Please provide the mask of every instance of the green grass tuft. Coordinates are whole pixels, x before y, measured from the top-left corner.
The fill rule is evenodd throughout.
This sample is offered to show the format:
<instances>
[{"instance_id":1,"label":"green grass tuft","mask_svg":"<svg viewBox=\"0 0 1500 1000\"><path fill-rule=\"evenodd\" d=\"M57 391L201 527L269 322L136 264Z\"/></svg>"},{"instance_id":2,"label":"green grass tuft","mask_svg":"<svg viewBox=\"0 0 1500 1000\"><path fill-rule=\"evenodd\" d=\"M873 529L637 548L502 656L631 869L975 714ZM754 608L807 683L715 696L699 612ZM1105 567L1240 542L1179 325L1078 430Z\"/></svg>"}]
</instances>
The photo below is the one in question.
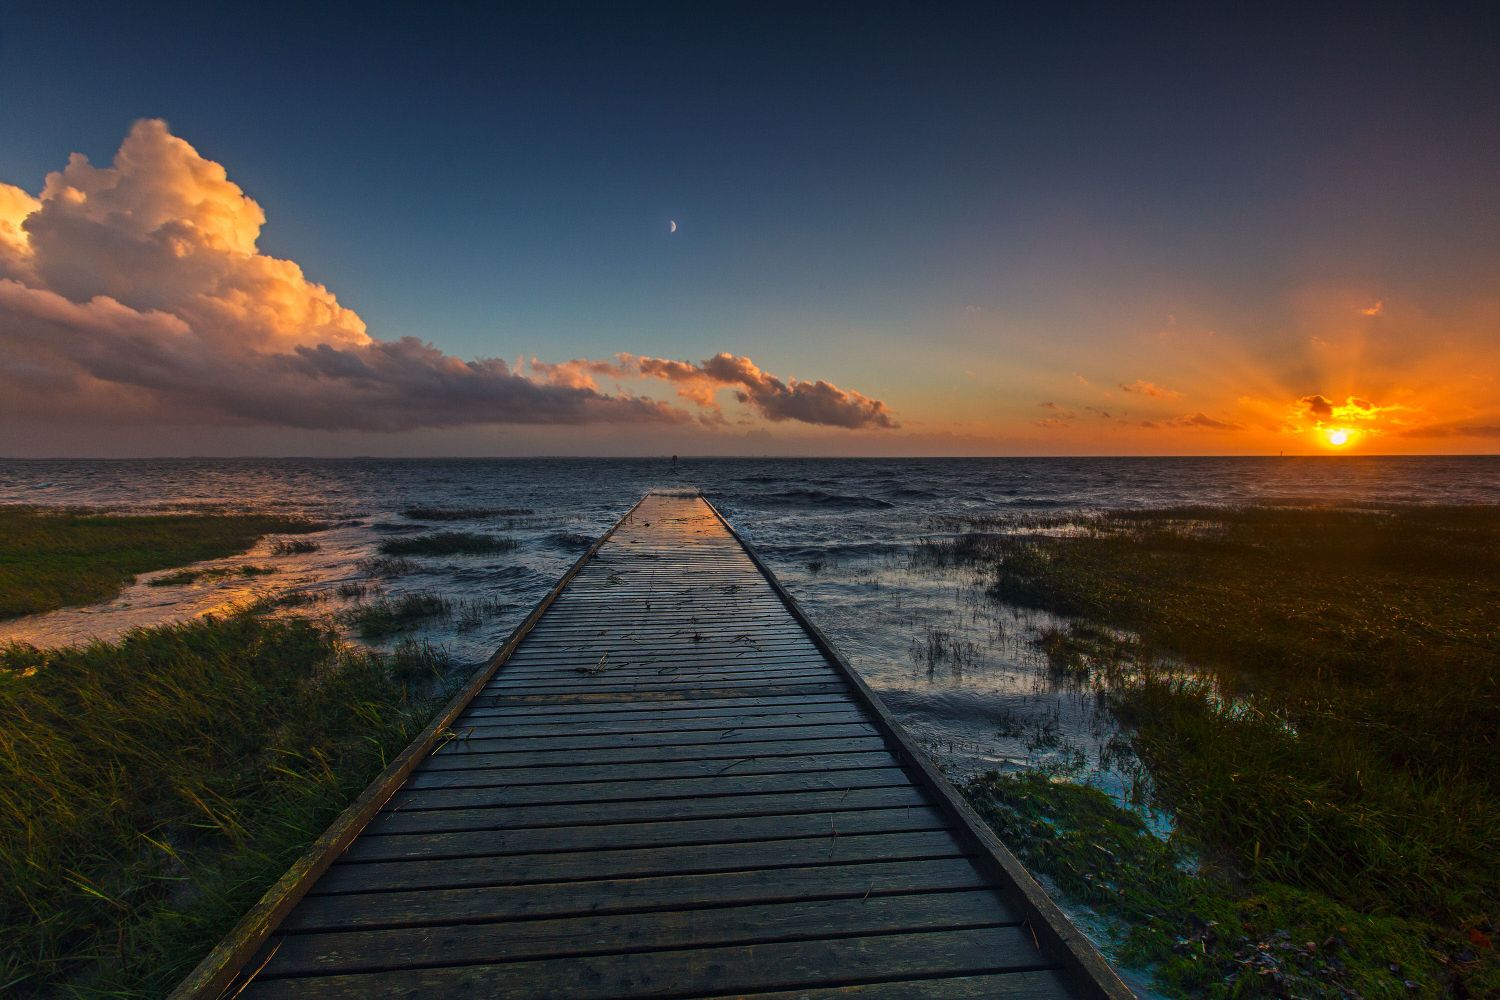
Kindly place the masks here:
<instances>
[{"instance_id":1,"label":"green grass tuft","mask_svg":"<svg viewBox=\"0 0 1500 1000\"><path fill-rule=\"evenodd\" d=\"M372 639L385 637L409 630L424 620L451 615L453 605L450 600L435 593L412 593L393 598L384 598L352 608L345 612L347 620L362 637Z\"/></svg>"}]
</instances>

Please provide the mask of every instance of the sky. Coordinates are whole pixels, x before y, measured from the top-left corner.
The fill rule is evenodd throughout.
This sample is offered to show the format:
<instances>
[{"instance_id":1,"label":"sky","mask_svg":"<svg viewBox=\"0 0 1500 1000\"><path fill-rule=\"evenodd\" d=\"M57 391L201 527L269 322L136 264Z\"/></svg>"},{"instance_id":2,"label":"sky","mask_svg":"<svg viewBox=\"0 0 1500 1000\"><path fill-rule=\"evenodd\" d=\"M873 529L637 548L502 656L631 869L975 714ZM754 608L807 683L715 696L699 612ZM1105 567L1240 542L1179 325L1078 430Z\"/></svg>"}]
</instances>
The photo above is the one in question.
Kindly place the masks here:
<instances>
[{"instance_id":1,"label":"sky","mask_svg":"<svg viewBox=\"0 0 1500 1000\"><path fill-rule=\"evenodd\" d=\"M948 455L1495 453L1500 441L1500 16L1492 10L1249 5L1228 13L1204 5L1007 10L1001 5L593 4L479 13L453 6L69 5L18 4L0 22L0 456L709 454Z\"/></svg>"}]
</instances>

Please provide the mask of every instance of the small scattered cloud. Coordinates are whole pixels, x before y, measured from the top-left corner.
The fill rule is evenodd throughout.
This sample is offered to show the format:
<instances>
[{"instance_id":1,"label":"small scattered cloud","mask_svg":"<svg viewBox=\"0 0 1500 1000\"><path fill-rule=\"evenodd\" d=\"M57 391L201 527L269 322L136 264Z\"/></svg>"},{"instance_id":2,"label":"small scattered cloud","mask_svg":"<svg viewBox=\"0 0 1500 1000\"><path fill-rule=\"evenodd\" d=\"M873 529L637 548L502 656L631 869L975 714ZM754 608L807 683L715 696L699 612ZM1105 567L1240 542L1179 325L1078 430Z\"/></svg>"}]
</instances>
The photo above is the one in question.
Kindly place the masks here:
<instances>
[{"instance_id":1,"label":"small scattered cloud","mask_svg":"<svg viewBox=\"0 0 1500 1000\"><path fill-rule=\"evenodd\" d=\"M1326 420L1332 418L1334 406L1333 402L1320 394L1313 394L1301 398L1298 402L1304 405L1308 416L1316 420Z\"/></svg>"},{"instance_id":2,"label":"small scattered cloud","mask_svg":"<svg viewBox=\"0 0 1500 1000\"><path fill-rule=\"evenodd\" d=\"M1139 394L1154 398L1169 400L1174 400L1182 398L1184 394L1178 391L1163 387L1145 380L1139 379L1129 384L1120 383L1119 388L1126 392Z\"/></svg>"},{"instance_id":3,"label":"small scattered cloud","mask_svg":"<svg viewBox=\"0 0 1500 1000\"><path fill-rule=\"evenodd\" d=\"M1139 421L1138 426L1153 429L1196 429L1239 432L1245 429L1243 425L1237 423L1215 419L1200 411L1195 413L1164 419Z\"/></svg>"},{"instance_id":4,"label":"small scattered cloud","mask_svg":"<svg viewBox=\"0 0 1500 1000\"><path fill-rule=\"evenodd\" d=\"M1077 418L1077 413L1053 401L1045 401L1038 404L1039 408L1049 411L1049 416L1032 421L1033 425L1039 427L1053 429L1067 426Z\"/></svg>"},{"instance_id":5,"label":"small scattered cloud","mask_svg":"<svg viewBox=\"0 0 1500 1000\"><path fill-rule=\"evenodd\" d=\"M1373 304L1359 309L1359 314L1369 317L1376 317L1381 315L1384 310L1384 304L1383 300L1376 300Z\"/></svg>"}]
</instances>

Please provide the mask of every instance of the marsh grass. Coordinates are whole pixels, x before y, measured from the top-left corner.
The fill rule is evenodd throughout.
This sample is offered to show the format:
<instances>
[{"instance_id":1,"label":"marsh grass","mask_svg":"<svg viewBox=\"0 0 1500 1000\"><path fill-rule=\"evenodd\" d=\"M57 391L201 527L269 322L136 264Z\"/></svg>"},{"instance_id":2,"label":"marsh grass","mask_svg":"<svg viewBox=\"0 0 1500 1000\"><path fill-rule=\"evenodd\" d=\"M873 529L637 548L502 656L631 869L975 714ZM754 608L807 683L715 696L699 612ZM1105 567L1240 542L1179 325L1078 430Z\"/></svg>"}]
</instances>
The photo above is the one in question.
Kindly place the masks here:
<instances>
[{"instance_id":1,"label":"marsh grass","mask_svg":"<svg viewBox=\"0 0 1500 1000\"><path fill-rule=\"evenodd\" d=\"M271 544L271 550L274 555L281 556L305 554L321 550L321 546L319 542L307 539L299 539L277 538Z\"/></svg>"},{"instance_id":2,"label":"marsh grass","mask_svg":"<svg viewBox=\"0 0 1500 1000\"><path fill-rule=\"evenodd\" d=\"M432 660L418 650L406 662L348 652L324 623L245 613L132 632L120 641L50 651L12 645L0 655L0 860L0 994L47 996L160 996L167 992L424 723L437 704L425 675L420 685L401 679L427 674Z\"/></svg>"},{"instance_id":3,"label":"marsh grass","mask_svg":"<svg viewBox=\"0 0 1500 1000\"><path fill-rule=\"evenodd\" d=\"M256 566L247 564L236 567L213 568L201 570L182 570L149 580L147 584L152 587L161 587L185 585L202 580L214 580L232 577L251 577L275 574L275 567Z\"/></svg>"},{"instance_id":4,"label":"marsh grass","mask_svg":"<svg viewBox=\"0 0 1500 1000\"><path fill-rule=\"evenodd\" d=\"M321 530L321 524L281 516L204 513L127 516L21 506L0 506L0 619L105 601L115 597L136 575L229 556L250 548L258 538L269 533L303 533Z\"/></svg>"},{"instance_id":5,"label":"marsh grass","mask_svg":"<svg viewBox=\"0 0 1500 1000\"><path fill-rule=\"evenodd\" d=\"M509 603L499 598L474 598L460 601L456 604L455 626L463 632L479 628L486 621L502 613L510 607Z\"/></svg>"},{"instance_id":6,"label":"marsh grass","mask_svg":"<svg viewBox=\"0 0 1500 1000\"><path fill-rule=\"evenodd\" d=\"M499 553L516 549L519 545L514 539L480 532L444 531L412 537L388 538L379 543L379 552L391 556L432 555L465 555Z\"/></svg>"},{"instance_id":7,"label":"marsh grass","mask_svg":"<svg viewBox=\"0 0 1500 1000\"><path fill-rule=\"evenodd\" d=\"M389 578L408 574L419 570L420 566L414 561L409 559L389 556L378 556L358 561L357 566L358 570L368 576Z\"/></svg>"},{"instance_id":8,"label":"marsh grass","mask_svg":"<svg viewBox=\"0 0 1500 1000\"><path fill-rule=\"evenodd\" d=\"M383 638L409 630L426 620L446 617L452 614L454 603L449 599L430 591L383 598L351 608L344 614L347 621L361 637L373 639Z\"/></svg>"},{"instance_id":9,"label":"marsh grass","mask_svg":"<svg viewBox=\"0 0 1500 1000\"><path fill-rule=\"evenodd\" d=\"M1226 882L1251 897L1289 893L1381 920L1399 920L1446 966L1427 963L1417 988L1437 992L1458 981L1477 994L1500 986L1493 950L1469 945L1494 935L1500 910L1500 702L1500 507L1298 508L1270 507L1116 513L1091 519L1071 533L976 533L932 544L915 558L927 565L972 565L982 569L995 599L1075 617L1073 626L1043 634L1041 642L1054 672L1105 686L1119 715L1132 726L1134 747L1149 769L1157 801L1176 815L1180 837L1221 869ZM1381 956L1357 951L1353 959L1381 964ZM1197 673L1172 668L1185 660Z\"/></svg>"},{"instance_id":10,"label":"marsh grass","mask_svg":"<svg viewBox=\"0 0 1500 1000\"><path fill-rule=\"evenodd\" d=\"M405 684L433 683L442 680L452 666L452 660L445 649L425 641L403 639L397 643L389 655L382 658L391 676L396 680Z\"/></svg>"},{"instance_id":11,"label":"marsh grass","mask_svg":"<svg viewBox=\"0 0 1500 1000\"><path fill-rule=\"evenodd\" d=\"M945 665L960 673L975 663L979 652L977 647L971 640L956 638L946 630L928 625L924 629L924 636L920 639L914 637L910 644L910 652L914 662L925 667L929 674L934 674L939 666Z\"/></svg>"},{"instance_id":12,"label":"marsh grass","mask_svg":"<svg viewBox=\"0 0 1500 1000\"><path fill-rule=\"evenodd\" d=\"M339 583L335 588L335 594L342 599L354 601L363 600L372 592L373 585L366 581L360 580L346 580Z\"/></svg>"}]
</instances>

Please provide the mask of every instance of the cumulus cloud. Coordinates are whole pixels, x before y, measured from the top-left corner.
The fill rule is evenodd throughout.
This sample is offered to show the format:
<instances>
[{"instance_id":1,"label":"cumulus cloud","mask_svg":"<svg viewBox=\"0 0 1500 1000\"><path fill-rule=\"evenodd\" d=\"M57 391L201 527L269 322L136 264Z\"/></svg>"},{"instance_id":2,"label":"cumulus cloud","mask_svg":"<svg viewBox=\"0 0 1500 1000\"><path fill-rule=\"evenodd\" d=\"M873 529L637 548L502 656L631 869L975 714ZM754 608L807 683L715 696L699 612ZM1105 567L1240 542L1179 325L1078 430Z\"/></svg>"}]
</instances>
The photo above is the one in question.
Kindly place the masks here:
<instances>
[{"instance_id":1,"label":"cumulus cloud","mask_svg":"<svg viewBox=\"0 0 1500 1000\"><path fill-rule=\"evenodd\" d=\"M1173 400L1182 398L1184 393L1157 385L1145 380L1138 379L1130 384L1120 383L1119 387L1127 392L1140 394L1155 398Z\"/></svg>"},{"instance_id":2,"label":"cumulus cloud","mask_svg":"<svg viewBox=\"0 0 1500 1000\"><path fill-rule=\"evenodd\" d=\"M20 188L0 182L0 277L19 277L30 272L31 251L29 240L23 228L24 221L41 208L41 202Z\"/></svg>"},{"instance_id":3,"label":"cumulus cloud","mask_svg":"<svg viewBox=\"0 0 1500 1000\"><path fill-rule=\"evenodd\" d=\"M52 363L46 369L76 393L101 382L145 391L174 417L217 415L230 421L316 429L390 431L486 422L546 424L622 419L679 423L690 415L665 404L639 397L606 396L590 389L537 382L514 372L499 359L460 360L414 338L353 344L291 344L289 351L224 351L177 314L161 310L136 310L106 295L78 304L54 292L0 278L0 315L5 321L0 340L27 357ZM36 373L5 367L0 373L32 380Z\"/></svg>"},{"instance_id":4,"label":"cumulus cloud","mask_svg":"<svg viewBox=\"0 0 1500 1000\"><path fill-rule=\"evenodd\" d=\"M137 419L237 422L319 429L388 431L487 423L568 424L609 421L681 423L694 417L688 410L644 396L599 390L596 377L660 377L626 354L609 361L532 362L526 371L495 358L459 359L415 338L375 339L357 314L291 262L259 253L257 244L266 213L214 163L158 121L136 122L110 165L97 168L79 153L46 179L40 198L0 183L0 408L32 408L43 397L52 413L130 413ZM750 360L723 353L696 368L714 386L732 385L750 407L771 420L793 420L844 427L894 427L883 403L823 382L784 381L759 370ZM684 398L712 407L712 396L684 394Z\"/></svg>"}]
</instances>

